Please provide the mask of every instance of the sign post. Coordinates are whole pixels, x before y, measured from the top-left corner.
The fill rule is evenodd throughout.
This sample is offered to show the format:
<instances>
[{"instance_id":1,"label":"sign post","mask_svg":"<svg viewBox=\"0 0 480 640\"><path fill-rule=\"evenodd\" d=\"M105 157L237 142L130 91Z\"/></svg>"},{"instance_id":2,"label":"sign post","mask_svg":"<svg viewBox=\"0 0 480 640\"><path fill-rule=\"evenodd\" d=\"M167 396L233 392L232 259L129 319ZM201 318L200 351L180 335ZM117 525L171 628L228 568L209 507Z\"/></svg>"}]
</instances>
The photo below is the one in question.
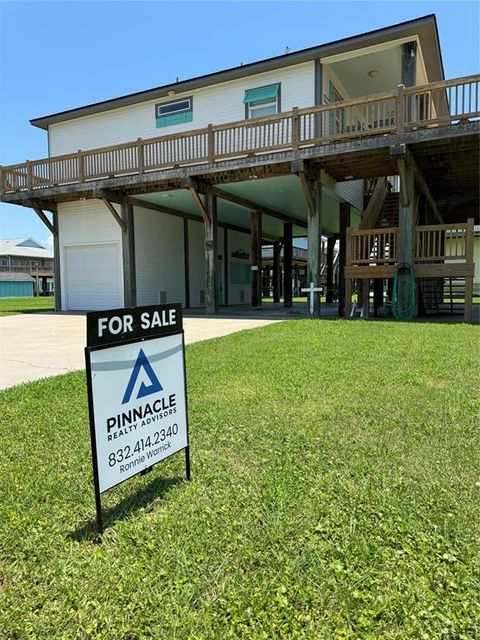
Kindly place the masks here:
<instances>
[{"instance_id":1,"label":"sign post","mask_svg":"<svg viewBox=\"0 0 480 640\"><path fill-rule=\"evenodd\" d=\"M137 474L145 474L158 462L181 450L185 450L186 477L190 481L190 468L184 344L181 304L170 304L92 312L87 314L87 346L85 350L93 470L95 490L98 532L103 533L101 494Z\"/></svg>"},{"instance_id":2,"label":"sign post","mask_svg":"<svg viewBox=\"0 0 480 640\"><path fill-rule=\"evenodd\" d=\"M315 302L314 296L316 293L323 294L323 286L315 287L314 282L311 282L309 288L301 288L301 292L309 294L309 311L310 315L314 315L314 300Z\"/></svg>"}]
</instances>

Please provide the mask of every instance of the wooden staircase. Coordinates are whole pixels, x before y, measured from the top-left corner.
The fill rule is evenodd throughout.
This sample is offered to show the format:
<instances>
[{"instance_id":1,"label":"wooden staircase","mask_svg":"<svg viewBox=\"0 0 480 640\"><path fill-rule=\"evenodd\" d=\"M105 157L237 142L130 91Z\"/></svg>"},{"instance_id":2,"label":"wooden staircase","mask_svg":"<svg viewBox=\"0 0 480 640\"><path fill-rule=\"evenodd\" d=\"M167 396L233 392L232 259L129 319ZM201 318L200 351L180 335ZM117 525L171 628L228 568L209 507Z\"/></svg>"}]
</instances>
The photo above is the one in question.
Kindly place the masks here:
<instances>
[{"instance_id":1,"label":"wooden staircase","mask_svg":"<svg viewBox=\"0 0 480 640\"><path fill-rule=\"evenodd\" d=\"M382 209L379 215L377 227L398 227L399 223L399 192L390 192L386 194Z\"/></svg>"}]
</instances>

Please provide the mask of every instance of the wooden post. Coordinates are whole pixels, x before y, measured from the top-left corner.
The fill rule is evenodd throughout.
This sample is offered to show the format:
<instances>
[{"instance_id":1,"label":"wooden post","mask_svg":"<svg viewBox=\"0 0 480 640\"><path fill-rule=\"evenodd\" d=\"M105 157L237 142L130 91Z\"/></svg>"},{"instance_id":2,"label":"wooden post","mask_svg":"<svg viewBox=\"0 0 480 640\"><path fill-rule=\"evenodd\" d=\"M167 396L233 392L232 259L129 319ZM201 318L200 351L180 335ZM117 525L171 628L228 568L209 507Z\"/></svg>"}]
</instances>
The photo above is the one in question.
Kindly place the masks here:
<instances>
[{"instance_id":1,"label":"wooden post","mask_svg":"<svg viewBox=\"0 0 480 640\"><path fill-rule=\"evenodd\" d=\"M144 147L142 142L143 138L139 137L138 139L137 137L137 159L138 173L143 175L144 171Z\"/></svg>"},{"instance_id":2,"label":"wooden post","mask_svg":"<svg viewBox=\"0 0 480 640\"><path fill-rule=\"evenodd\" d=\"M280 241L275 241L273 244L273 303L280 303L281 287L281 252Z\"/></svg>"},{"instance_id":3,"label":"wooden post","mask_svg":"<svg viewBox=\"0 0 480 640\"><path fill-rule=\"evenodd\" d=\"M85 159L81 149L79 149L78 152L78 175L80 183L85 181Z\"/></svg>"},{"instance_id":4,"label":"wooden post","mask_svg":"<svg viewBox=\"0 0 480 640\"><path fill-rule=\"evenodd\" d=\"M58 211L56 210L52 212L53 239L54 257L54 293L55 311L58 312L62 310L61 293L61 282L60 259L59 229L58 218Z\"/></svg>"},{"instance_id":5,"label":"wooden post","mask_svg":"<svg viewBox=\"0 0 480 640\"><path fill-rule=\"evenodd\" d=\"M214 156L215 152L214 145L214 138L213 125L208 123L207 130L207 151L208 163L211 164L214 162Z\"/></svg>"},{"instance_id":6,"label":"wooden post","mask_svg":"<svg viewBox=\"0 0 480 640\"><path fill-rule=\"evenodd\" d=\"M206 216L204 220L205 230L205 302L207 314L217 314L219 306L217 279L218 281L217 266L218 245L217 230L217 198L209 188L205 196L205 208Z\"/></svg>"},{"instance_id":7,"label":"wooden post","mask_svg":"<svg viewBox=\"0 0 480 640\"><path fill-rule=\"evenodd\" d=\"M184 250L184 266L185 286L185 290L184 294L185 298L185 308L189 309L190 305L190 286L189 263L189 230L188 228L189 222L188 218L184 218L183 221Z\"/></svg>"},{"instance_id":8,"label":"wooden post","mask_svg":"<svg viewBox=\"0 0 480 640\"><path fill-rule=\"evenodd\" d=\"M410 163L405 162L402 172L403 176L403 185L401 185L401 192L405 195L399 199L399 221L398 244L398 253L397 261L398 265L405 265L413 269L413 249L414 215L415 202L414 193L414 170ZM410 274L400 272L398 276L397 291L397 302L399 310L404 310L408 307L410 300Z\"/></svg>"},{"instance_id":9,"label":"wooden post","mask_svg":"<svg viewBox=\"0 0 480 640\"><path fill-rule=\"evenodd\" d=\"M349 265L350 237L347 231L350 225L351 211L349 202L341 202L339 209L339 272L338 276L339 280L338 295L338 314L341 318L346 314L350 314L352 284L350 279L348 282L348 287L346 287L345 274L345 266Z\"/></svg>"},{"instance_id":10,"label":"wooden post","mask_svg":"<svg viewBox=\"0 0 480 640\"><path fill-rule=\"evenodd\" d=\"M322 186L320 180L316 179L315 181L309 181L314 200L314 210L308 214L308 237L307 260L307 283L313 283L314 287L320 287L321 251L322 240L321 231L322 205ZM309 304L309 313L314 316L320 316L320 294L313 295L313 308Z\"/></svg>"},{"instance_id":11,"label":"wooden post","mask_svg":"<svg viewBox=\"0 0 480 640\"><path fill-rule=\"evenodd\" d=\"M261 307L262 301L262 214L256 210L251 213L251 248L252 260L251 265L252 273L251 296L251 303L253 308Z\"/></svg>"},{"instance_id":12,"label":"wooden post","mask_svg":"<svg viewBox=\"0 0 480 640\"><path fill-rule=\"evenodd\" d=\"M467 221L465 241L465 248L466 264L471 266L473 272L474 266L474 219L470 218ZM469 322L472 320L473 300L473 273L472 276L467 276L465 279L465 284L464 317L465 321Z\"/></svg>"},{"instance_id":13,"label":"wooden post","mask_svg":"<svg viewBox=\"0 0 480 640\"><path fill-rule=\"evenodd\" d=\"M284 244L283 269L284 307L288 308L292 307L292 270L293 246L292 223L284 223Z\"/></svg>"},{"instance_id":14,"label":"wooden post","mask_svg":"<svg viewBox=\"0 0 480 640\"><path fill-rule=\"evenodd\" d=\"M228 279L229 275L229 268L228 266L229 262L228 257L229 259L228 240L228 228L224 226L224 266L223 264L224 270L224 305L228 307L229 287Z\"/></svg>"},{"instance_id":15,"label":"wooden post","mask_svg":"<svg viewBox=\"0 0 480 640\"><path fill-rule=\"evenodd\" d=\"M395 125L396 123L397 134L402 134L404 130L405 117L404 92L405 88L403 84L397 85L396 104Z\"/></svg>"},{"instance_id":16,"label":"wooden post","mask_svg":"<svg viewBox=\"0 0 480 640\"><path fill-rule=\"evenodd\" d=\"M122 228L122 249L123 269L124 291L124 307L133 307L137 305L136 282L135 248L134 227L134 220L133 205L128 203L121 204L121 217L124 223L124 228Z\"/></svg>"},{"instance_id":17,"label":"wooden post","mask_svg":"<svg viewBox=\"0 0 480 640\"><path fill-rule=\"evenodd\" d=\"M383 304L384 284L384 280L380 278L376 278L373 280L374 300L374 316L378 318L380 310Z\"/></svg>"},{"instance_id":18,"label":"wooden post","mask_svg":"<svg viewBox=\"0 0 480 640\"><path fill-rule=\"evenodd\" d=\"M27 183L28 190L33 190L33 174L31 162L32 161L28 160L26 161Z\"/></svg>"},{"instance_id":19,"label":"wooden post","mask_svg":"<svg viewBox=\"0 0 480 640\"><path fill-rule=\"evenodd\" d=\"M366 278L363 281L363 290L362 313L362 317L367 319L370 315L370 279Z\"/></svg>"},{"instance_id":20,"label":"wooden post","mask_svg":"<svg viewBox=\"0 0 480 640\"><path fill-rule=\"evenodd\" d=\"M298 150L300 139L300 119L298 113L298 107L293 107L292 114L292 148L294 151Z\"/></svg>"},{"instance_id":21,"label":"wooden post","mask_svg":"<svg viewBox=\"0 0 480 640\"><path fill-rule=\"evenodd\" d=\"M329 304L333 303L334 293L333 289L334 283L333 274L334 252L334 248L336 240L335 236L331 236L327 238L326 275L326 303Z\"/></svg>"}]
</instances>

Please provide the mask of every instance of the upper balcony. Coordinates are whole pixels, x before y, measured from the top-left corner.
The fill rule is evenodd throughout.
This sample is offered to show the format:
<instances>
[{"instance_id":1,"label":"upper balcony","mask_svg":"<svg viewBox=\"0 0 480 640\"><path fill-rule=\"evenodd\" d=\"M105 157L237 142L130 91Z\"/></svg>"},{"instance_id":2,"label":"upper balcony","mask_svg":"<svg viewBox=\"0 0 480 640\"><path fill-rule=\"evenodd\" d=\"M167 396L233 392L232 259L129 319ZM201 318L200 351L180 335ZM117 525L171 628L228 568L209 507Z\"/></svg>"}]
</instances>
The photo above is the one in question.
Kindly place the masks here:
<instances>
[{"instance_id":1,"label":"upper balcony","mask_svg":"<svg viewBox=\"0 0 480 640\"><path fill-rule=\"evenodd\" d=\"M324 144L377 137L389 134L400 134L420 129L434 128L472 121L480 117L479 87L480 74L466 77L407 88L400 86L397 90L308 108L298 109L268 117L217 125L178 134L138 140L132 142L2 167L0 184L3 197L19 192L35 193L35 197L40 197L43 189L67 185L88 183L107 178L150 174L165 169L198 166L212 167L220 161L245 158L287 151L298 151Z\"/></svg>"}]
</instances>

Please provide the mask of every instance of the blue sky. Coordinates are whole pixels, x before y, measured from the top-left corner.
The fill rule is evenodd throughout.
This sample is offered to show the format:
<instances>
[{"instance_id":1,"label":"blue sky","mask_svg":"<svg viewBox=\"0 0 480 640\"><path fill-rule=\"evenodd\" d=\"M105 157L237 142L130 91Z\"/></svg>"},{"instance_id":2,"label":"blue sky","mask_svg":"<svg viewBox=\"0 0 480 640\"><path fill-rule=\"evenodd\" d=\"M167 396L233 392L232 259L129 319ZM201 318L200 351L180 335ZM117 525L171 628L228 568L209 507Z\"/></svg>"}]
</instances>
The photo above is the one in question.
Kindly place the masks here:
<instances>
[{"instance_id":1,"label":"blue sky","mask_svg":"<svg viewBox=\"0 0 480 640\"><path fill-rule=\"evenodd\" d=\"M199 75L284 53L286 47L297 50L433 13L437 16L446 77L456 77L479 72L479 3L475 1L448 0L435 2L395 1L273 1L268 2L188 1L30 2L0 0L0 164L11 164L47 156L47 133L28 124L32 118L134 92ZM32 210L0 203L0 238L30 235L45 241L50 235Z\"/></svg>"}]
</instances>

